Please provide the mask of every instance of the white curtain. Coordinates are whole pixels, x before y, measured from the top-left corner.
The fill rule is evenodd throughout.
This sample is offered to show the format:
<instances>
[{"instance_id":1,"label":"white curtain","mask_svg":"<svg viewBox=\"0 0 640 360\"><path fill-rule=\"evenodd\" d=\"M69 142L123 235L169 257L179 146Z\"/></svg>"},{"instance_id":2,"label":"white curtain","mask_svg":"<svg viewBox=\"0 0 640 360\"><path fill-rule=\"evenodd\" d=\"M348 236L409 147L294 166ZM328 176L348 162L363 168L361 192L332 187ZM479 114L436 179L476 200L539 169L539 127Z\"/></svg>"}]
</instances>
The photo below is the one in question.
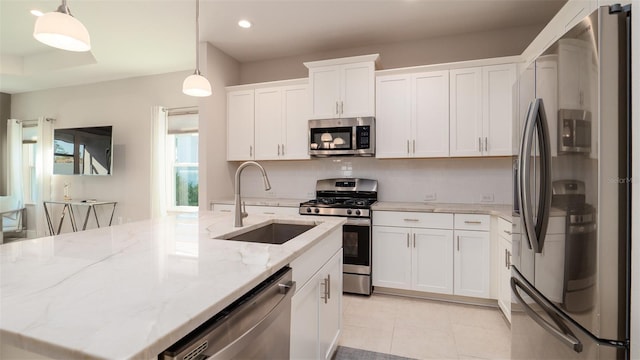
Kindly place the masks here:
<instances>
[{"instance_id":1,"label":"white curtain","mask_svg":"<svg viewBox=\"0 0 640 360\"><path fill-rule=\"evenodd\" d=\"M35 160L35 167L36 187L34 199L36 214L36 237L46 236L48 233L48 228L45 217L43 205L43 201L47 200L51 200L51 179L53 171L53 123L54 119L41 117L38 120L37 146Z\"/></svg>"},{"instance_id":2,"label":"white curtain","mask_svg":"<svg viewBox=\"0 0 640 360\"><path fill-rule=\"evenodd\" d=\"M151 128L152 137L151 142L151 163L150 196L151 218L161 217L167 215L167 198L166 175L166 149L167 127L167 113L166 109L160 106L156 106L152 107Z\"/></svg>"},{"instance_id":3,"label":"white curtain","mask_svg":"<svg viewBox=\"0 0 640 360\"><path fill-rule=\"evenodd\" d=\"M22 125L20 121L15 119L9 119L7 122L7 145L8 153L7 190L9 196L11 196L16 206L21 206L24 204L23 173L23 162L22 155L23 143Z\"/></svg>"}]
</instances>

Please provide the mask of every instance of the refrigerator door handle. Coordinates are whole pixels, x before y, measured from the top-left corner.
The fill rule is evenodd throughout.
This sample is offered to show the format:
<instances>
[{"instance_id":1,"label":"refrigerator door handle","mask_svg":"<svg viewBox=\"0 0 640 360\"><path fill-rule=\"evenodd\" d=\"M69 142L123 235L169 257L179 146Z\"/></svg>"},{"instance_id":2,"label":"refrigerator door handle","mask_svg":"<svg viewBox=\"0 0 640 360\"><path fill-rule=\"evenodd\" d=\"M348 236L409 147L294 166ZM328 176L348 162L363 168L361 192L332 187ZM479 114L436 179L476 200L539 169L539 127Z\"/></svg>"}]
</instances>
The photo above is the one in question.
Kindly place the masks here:
<instances>
[{"instance_id":1,"label":"refrigerator door handle","mask_svg":"<svg viewBox=\"0 0 640 360\"><path fill-rule=\"evenodd\" d=\"M518 194L521 214L523 221L524 233L529 249L533 249L532 241L535 241L535 232L532 224L533 220L530 214L531 199L530 184L530 163L529 154L531 154L533 131L535 124L533 118L533 101L529 105L525 121L523 135L520 144L518 159L518 176L517 180L518 184Z\"/></svg>"},{"instance_id":2,"label":"refrigerator door handle","mask_svg":"<svg viewBox=\"0 0 640 360\"><path fill-rule=\"evenodd\" d=\"M519 198L521 207L524 228L529 247L537 253L541 253L546 235L551 201L551 162L550 139L544 107L542 99L536 98L529 106L525 127L520 149L518 165ZM531 183L530 174L532 145L535 134L538 138L540 143L540 150L541 189L538 201L538 212L535 221L532 212Z\"/></svg>"},{"instance_id":3,"label":"refrigerator door handle","mask_svg":"<svg viewBox=\"0 0 640 360\"><path fill-rule=\"evenodd\" d=\"M577 353L583 352L583 345L580 341L567 326L563 324L558 316L553 313L552 309L550 309L536 296L532 290L528 288L525 284L514 277L512 277L510 282L513 293L517 300L528 315L539 325L544 329ZM542 308L545 313L551 317L555 325L546 320L530 307L522 297L518 289L522 289L532 300Z\"/></svg>"}]
</instances>

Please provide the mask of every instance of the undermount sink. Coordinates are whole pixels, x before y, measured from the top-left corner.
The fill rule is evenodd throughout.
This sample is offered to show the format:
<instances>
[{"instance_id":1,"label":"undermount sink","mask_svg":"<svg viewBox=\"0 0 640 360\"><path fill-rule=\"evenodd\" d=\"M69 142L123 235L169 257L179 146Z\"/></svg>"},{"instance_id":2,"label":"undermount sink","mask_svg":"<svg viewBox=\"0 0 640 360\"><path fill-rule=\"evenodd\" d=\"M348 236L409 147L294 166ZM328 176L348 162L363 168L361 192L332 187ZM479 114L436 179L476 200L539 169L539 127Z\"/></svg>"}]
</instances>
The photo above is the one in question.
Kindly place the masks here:
<instances>
[{"instance_id":1,"label":"undermount sink","mask_svg":"<svg viewBox=\"0 0 640 360\"><path fill-rule=\"evenodd\" d=\"M280 223L270 223L263 226L240 234L234 233L223 235L221 239L238 241L273 244L282 244L317 226L314 224L302 224Z\"/></svg>"}]
</instances>

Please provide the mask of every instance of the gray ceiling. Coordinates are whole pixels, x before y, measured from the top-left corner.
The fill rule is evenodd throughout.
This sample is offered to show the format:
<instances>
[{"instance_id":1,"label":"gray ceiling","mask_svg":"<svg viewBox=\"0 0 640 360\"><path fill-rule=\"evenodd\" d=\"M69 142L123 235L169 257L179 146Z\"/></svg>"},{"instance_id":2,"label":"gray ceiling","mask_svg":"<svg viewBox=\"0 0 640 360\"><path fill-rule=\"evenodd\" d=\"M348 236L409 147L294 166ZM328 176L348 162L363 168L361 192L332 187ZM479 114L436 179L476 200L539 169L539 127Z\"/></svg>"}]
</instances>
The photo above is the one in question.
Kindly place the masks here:
<instances>
[{"instance_id":1,"label":"gray ceiling","mask_svg":"<svg viewBox=\"0 0 640 360\"><path fill-rule=\"evenodd\" d=\"M547 23L567 0L262 0L246 1L200 0L200 37L243 63L369 45L431 38ZM0 0L0 92L15 93L176 71L192 70L195 66L195 0L68 0L72 12L90 31L93 51L87 53L71 53L47 47L32 38L35 17L28 12L33 8L46 12L53 11L61 1ZM247 30L236 26L240 18L250 19L255 26Z\"/></svg>"}]
</instances>

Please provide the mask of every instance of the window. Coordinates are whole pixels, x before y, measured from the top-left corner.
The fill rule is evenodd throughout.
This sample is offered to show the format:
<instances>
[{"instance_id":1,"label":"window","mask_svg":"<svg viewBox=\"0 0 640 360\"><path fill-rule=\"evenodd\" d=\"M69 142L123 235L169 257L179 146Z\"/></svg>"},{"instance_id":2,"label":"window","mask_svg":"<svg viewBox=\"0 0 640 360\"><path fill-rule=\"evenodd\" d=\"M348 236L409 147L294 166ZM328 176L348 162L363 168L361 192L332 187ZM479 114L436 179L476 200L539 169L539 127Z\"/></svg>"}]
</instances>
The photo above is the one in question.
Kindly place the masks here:
<instances>
[{"instance_id":1,"label":"window","mask_svg":"<svg viewBox=\"0 0 640 360\"><path fill-rule=\"evenodd\" d=\"M198 123L198 114L189 113L173 114L169 111L168 122L167 147L167 184L170 190L168 209L176 211L184 211L197 210L198 204L199 170L198 161L198 146L199 138L197 125Z\"/></svg>"}]
</instances>

